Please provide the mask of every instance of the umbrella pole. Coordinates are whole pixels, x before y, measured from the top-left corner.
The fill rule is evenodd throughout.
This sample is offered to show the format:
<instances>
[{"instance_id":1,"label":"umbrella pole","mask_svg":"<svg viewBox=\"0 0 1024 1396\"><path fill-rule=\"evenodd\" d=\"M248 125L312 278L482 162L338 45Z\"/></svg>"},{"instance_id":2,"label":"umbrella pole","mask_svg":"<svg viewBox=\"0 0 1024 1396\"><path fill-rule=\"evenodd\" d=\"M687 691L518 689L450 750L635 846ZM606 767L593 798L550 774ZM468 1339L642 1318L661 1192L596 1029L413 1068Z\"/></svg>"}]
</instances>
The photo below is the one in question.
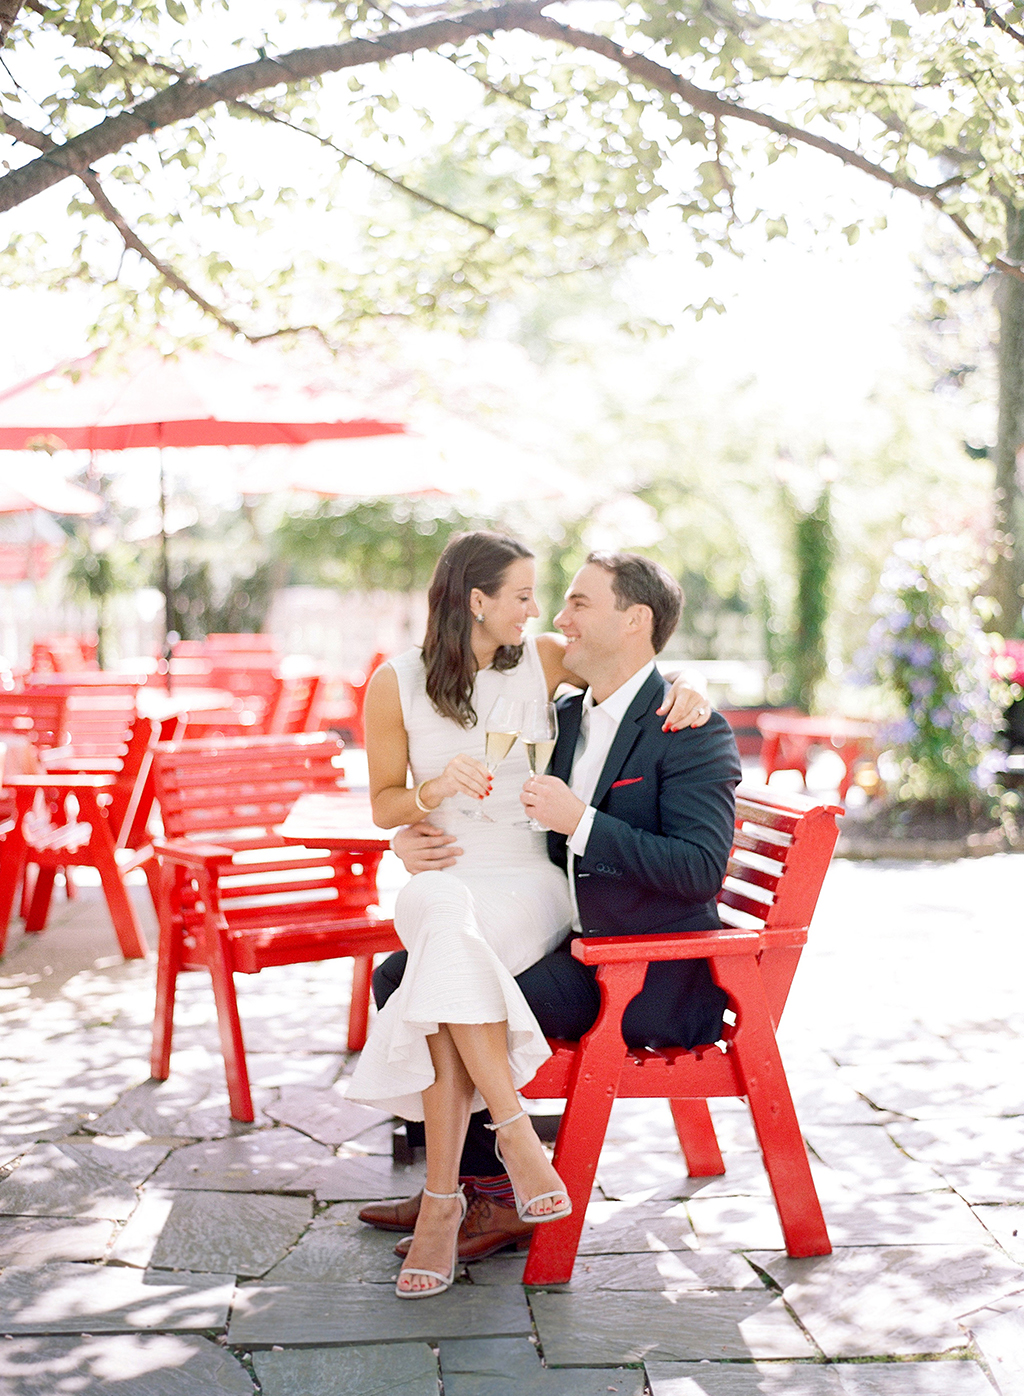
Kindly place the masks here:
<instances>
[{"instance_id":1,"label":"umbrella pole","mask_svg":"<svg viewBox=\"0 0 1024 1396\"><path fill-rule=\"evenodd\" d=\"M158 450L159 466L159 502L161 587L164 598L164 634L162 648L163 657L166 667L166 686L169 693L172 687L171 662L172 604L168 547L168 538L166 526L166 483L163 448L161 446Z\"/></svg>"}]
</instances>

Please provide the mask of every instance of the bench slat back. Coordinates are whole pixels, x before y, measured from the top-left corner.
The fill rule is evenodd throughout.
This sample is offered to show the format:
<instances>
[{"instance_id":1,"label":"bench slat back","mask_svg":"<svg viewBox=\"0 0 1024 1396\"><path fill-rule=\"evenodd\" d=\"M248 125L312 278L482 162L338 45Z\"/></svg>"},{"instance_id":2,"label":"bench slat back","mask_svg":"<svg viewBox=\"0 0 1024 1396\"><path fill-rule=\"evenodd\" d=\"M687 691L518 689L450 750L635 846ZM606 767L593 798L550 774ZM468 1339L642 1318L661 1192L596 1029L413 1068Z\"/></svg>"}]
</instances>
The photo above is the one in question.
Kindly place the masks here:
<instances>
[{"instance_id":1,"label":"bench slat back","mask_svg":"<svg viewBox=\"0 0 1024 1396\"><path fill-rule=\"evenodd\" d=\"M170 838L205 836L211 838L217 831L270 829L282 822L299 795L309 792L337 792L344 773L335 763L344 744L321 733L157 744L154 777L166 835Z\"/></svg>"},{"instance_id":2,"label":"bench slat back","mask_svg":"<svg viewBox=\"0 0 1024 1396\"><path fill-rule=\"evenodd\" d=\"M838 835L837 816L844 812L838 805L820 804L800 796L781 797L766 788L742 786L737 790L735 835L724 888L717 899L723 921L731 925L747 925L745 918L753 918L756 929L808 927ZM734 910L743 913L743 918L730 915Z\"/></svg>"},{"instance_id":3,"label":"bench slat back","mask_svg":"<svg viewBox=\"0 0 1024 1396\"><path fill-rule=\"evenodd\" d=\"M19 737L38 747L53 747L61 745L66 739L66 699L61 694L19 693L0 693L0 734Z\"/></svg>"},{"instance_id":4,"label":"bench slat back","mask_svg":"<svg viewBox=\"0 0 1024 1396\"><path fill-rule=\"evenodd\" d=\"M377 902L376 873L381 854L319 850L315 846L287 845L272 830L283 822L299 794L337 792L344 773L335 763L344 745L322 733L158 744L155 750L154 780L167 838L195 838L231 849L234 860L218 879L218 899L228 923L247 932L277 925L284 918L290 925L365 914ZM186 929L198 928L203 916L196 895L183 888L180 909Z\"/></svg>"}]
</instances>

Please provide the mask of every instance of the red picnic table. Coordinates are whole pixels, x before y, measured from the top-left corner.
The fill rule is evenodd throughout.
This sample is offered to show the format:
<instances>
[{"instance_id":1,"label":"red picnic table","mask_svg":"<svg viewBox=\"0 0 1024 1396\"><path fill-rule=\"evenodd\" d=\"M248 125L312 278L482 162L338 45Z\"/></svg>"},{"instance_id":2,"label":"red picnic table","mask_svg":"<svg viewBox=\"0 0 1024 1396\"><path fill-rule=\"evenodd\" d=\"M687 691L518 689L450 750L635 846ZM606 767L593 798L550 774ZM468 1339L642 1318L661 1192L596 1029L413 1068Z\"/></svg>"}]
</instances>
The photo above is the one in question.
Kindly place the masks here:
<instances>
[{"instance_id":1,"label":"red picnic table","mask_svg":"<svg viewBox=\"0 0 1024 1396\"><path fill-rule=\"evenodd\" d=\"M844 774L839 786L839 797L844 800L853 781L857 762L874 756L876 752L875 738L876 730L873 723L836 717L767 713L757 717L757 726L763 737L761 757L766 783L775 770L798 770L806 783L809 748L813 746L827 747L835 751L844 762Z\"/></svg>"}]
</instances>

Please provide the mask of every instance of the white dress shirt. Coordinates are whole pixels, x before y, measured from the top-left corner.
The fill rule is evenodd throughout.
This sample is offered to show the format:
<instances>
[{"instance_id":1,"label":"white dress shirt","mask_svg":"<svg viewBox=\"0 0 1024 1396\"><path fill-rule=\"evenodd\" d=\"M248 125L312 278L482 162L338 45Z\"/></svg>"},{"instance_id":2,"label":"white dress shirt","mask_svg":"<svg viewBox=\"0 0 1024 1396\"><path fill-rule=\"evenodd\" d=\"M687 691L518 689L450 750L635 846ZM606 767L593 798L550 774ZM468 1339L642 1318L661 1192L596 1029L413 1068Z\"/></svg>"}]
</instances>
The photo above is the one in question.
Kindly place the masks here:
<instances>
[{"instance_id":1,"label":"white dress shirt","mask_svg":"<svg viewBox=\"0 0 1024 1396\"><path fill-rule=\"evenodd\" d=\"M589 802L593 796L621 721L642 687L655 669L655 661L651 660L601 703L595 703L592 690L588 688L583 698L580 733L569 781L570 790L588 805L568 842L568 879L573 912L573 930L581 930L575 892L574 858L584 855L597 810Z\"/></svg>"}]
</instances>

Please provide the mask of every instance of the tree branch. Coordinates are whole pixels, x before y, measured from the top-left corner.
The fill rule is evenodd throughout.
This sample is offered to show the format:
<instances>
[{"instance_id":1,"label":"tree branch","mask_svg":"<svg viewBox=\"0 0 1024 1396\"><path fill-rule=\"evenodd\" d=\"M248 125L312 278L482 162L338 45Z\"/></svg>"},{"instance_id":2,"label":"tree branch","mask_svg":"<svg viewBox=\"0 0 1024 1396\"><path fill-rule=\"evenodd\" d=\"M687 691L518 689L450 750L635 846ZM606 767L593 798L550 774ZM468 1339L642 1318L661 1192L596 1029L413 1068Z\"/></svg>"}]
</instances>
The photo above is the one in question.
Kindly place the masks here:
<instances>
[{"instance_id":1,"label":"tree branch","mask_svg":"<svg viewBox=\"0 0 1024 1396\"><path fill-rule=\"evenodd\" d=\"M292 122L272 111L241 100L234 100L230 105L313 139L326 148L333 150L347 160L358 164L406 195L430 207L459 219L491 236L495 234L495 229L490 225L480 221L404 183L375 164L341 148L328 138Z\"/></svg>"},{"instance_id":2,"label":"tree branch","mask_svg":"<svg viewBox=\"0 0 1024 1396\"><path fill-rule=\"evenodd\" d=\"M182 293L223 328L253 343L265 338L298 331L279 330L270 335L253 336L208 301L144 243L107 196L94 172L86 169L76 175L88 190L97 209L118 231L126 248L134 251L155 269L168 285ZM44 152L58 147L44 134L27 126L6 114L0 113L0 118L6 131L20 141Z\"/></svg>"},{"instance_id":3,"label":"tree branch","mask_svg":"<svg viewBox=\"0 0 1024 1396\"><path fill-rule=\"evenodd\" d=\"M926 186L891 172L844 146L785 122L768 114L720 97L716 94L697 87L681 76L643 56L625 49L610 39L565 25L539 14L521 22L520 27L570 46L595 52L617 63L646 84L673 96L679 96L691 107L717 119L738 119L772 131L788 140L816 149L889 185L931 204L948 216L979 253L983 239L971 231L961 216L950 213L941 202L940 191L949 185L949 180L938 186ZM1024 269L998 257L984 259L994 268L1024 282Z\"/></svg>"},{"instance_id":4,"label":"tree branch","mask_svg":"<svg viewBox=\"0 0 1024 1396\"><path fill-rule=\"evenodd\" d=\"M13 25L22 6L22 0L0 0L0 47L3 47L10 29Z\"/></svg>"},{"instance_id":5,"label":"tree branch","mask_svg":"<svg viewBox=\"0 0 1024 1396\"><path fill-rule=\"evenodd\" d=\"M448 44L459 44L472 35L522 27L552 0L510 0L506 4L388 32L370 39L353 39L341 44L299 50L232 68L203 81L186 77L127 111L104 120L61 146L58 153L49 153L0 178L0 212L7 211L143 137L223 102L228 102L287 83L297 83L353 67L385 62L398 55L434 50Z\"/></svg>"},{"instance_id":6,"label":"tree branch","mask_svg":"<svg viewBox=\"0 0 1024 1396\"><path fill-rule=\"evenodd\" d=\"M1019 44L1024 45L1024 34L1014 28L992 7L988 5L982 0L973 0L976 7L985 15L985 25L993 25L1012 38Z\"/></svg>"}]
</instances>

